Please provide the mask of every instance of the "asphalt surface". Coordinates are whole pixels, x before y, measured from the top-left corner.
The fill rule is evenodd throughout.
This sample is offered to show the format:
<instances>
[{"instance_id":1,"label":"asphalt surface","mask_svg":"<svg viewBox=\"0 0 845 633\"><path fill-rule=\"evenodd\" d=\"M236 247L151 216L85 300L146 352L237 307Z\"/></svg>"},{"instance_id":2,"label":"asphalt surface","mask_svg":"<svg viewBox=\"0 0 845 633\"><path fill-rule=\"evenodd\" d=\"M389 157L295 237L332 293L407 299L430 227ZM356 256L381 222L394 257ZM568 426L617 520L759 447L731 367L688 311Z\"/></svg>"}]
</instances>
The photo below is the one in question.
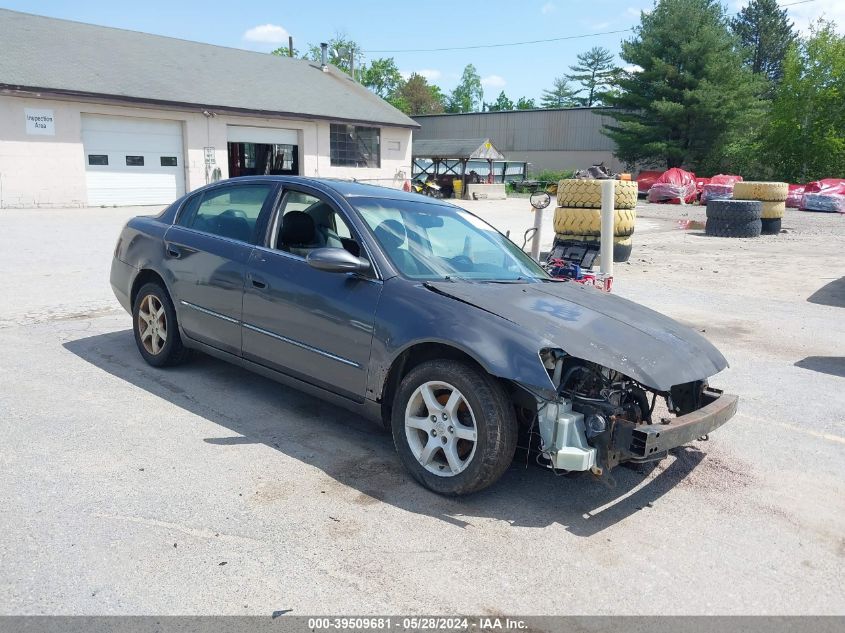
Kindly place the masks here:
<instances>
[{"instance_id":1,"label":"asphalt surface","mask_svg":"<svg viewBox=\"0 0 845 633\"><path fill-rule=\"evenodd\" d=\"M224 363L204 356L174 370L146 367L135 348L128 319L108 288L109 261L120 227L129 216L152 209L22 210L0 211L0 439L0 614L206 614L432 613L447 614L845 614L845 333L845 216L788 211L784 234L750 240L723 240L676 228L679 220L704 216L698 208L647 206L640 211L632 261L616 268L616 290L702 330L727 356L732 366L710 382L741 397L739 413L728 425L643 472L622 468L613 471L614 484L585 477L558 477L538 467L515 463L497 486L467 499L443 499L417 486L403 471L388 436L361 418ZM532 223L524 200L467 204L505 230L522 231Z\"/></svg>"}]
</instances>

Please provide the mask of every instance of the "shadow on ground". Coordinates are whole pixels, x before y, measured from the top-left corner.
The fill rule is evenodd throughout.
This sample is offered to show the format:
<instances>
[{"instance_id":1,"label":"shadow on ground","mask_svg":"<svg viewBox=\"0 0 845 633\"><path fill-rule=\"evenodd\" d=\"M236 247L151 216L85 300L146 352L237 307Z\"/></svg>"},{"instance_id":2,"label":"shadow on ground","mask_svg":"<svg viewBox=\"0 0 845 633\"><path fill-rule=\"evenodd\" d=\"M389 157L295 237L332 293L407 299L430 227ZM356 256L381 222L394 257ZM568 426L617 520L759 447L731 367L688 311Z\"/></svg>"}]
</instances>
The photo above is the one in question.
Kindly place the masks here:
<instances>
[{"instance_id":1,"label":"shadow on ground","mask_svg":"<svg viewBox=\"0 0 845 633\"><path fill-rule=\"evenodd\" d=\"M807 302L836 307L845 307L845 277L842 277L827 284L808 297Z\"/></svg>"},{"instance_id":2,"label":"shadow on ground","mask_svg":"<svg viewBox=\"0 0 845 633\"><path fill-rule=\"evenodd\" d=\"M641 472L622 467L613 470L613 479L597 480L590 475L560 476L537 466L516 461L497 485L471 497L459 499L442 498L418 486L401 466L389 434L376 425L349 412L235 366L204 355L197 355L187 365L165 370L150 367L140 359L130 330L126 330L65 342L64 348L104 371L237 434L234 438L221 431L221 436L203 440L224 450L232 445L262 443L321 470L336 481L356 491L355 502L366 505L380 501L414 513L427 515L463 527L471 524L473 517L493 517L516 526L539 527L559 523L577 536L591 536L648 507L687 477L706 455L692 446L681 449L657 468L645 466Z\"/></svg>"},{"instance_id":3,"label":"shadow on ground","mask_svg":"<svg viewBox=\"0 0 845 633\"><path fill-rule=\"evenodd\" d=\"M841 377L845 377L845 357L836 357L810 356L794 363L795 366L814 371Z\"/></svg>"}]
</instances>

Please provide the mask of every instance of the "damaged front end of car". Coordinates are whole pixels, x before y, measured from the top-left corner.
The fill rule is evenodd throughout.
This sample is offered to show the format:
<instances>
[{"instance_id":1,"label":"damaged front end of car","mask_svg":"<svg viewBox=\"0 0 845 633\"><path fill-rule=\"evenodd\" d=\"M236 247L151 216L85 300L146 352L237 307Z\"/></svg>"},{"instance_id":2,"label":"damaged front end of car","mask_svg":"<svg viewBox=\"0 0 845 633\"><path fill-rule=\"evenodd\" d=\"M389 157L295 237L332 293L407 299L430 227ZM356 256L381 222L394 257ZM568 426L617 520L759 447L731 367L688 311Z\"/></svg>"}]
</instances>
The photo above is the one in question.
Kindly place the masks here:
<instances>
[{"instance_id":1,"label":"damaged front end of car","mask_svg":"<svg viewBox=\"0 0 845 633\"><path fill-rule=\"evenodd\" d=\"M703 437L729 420L736 411L738 398L709 387L706 378L676 385L665 391L650 387L614 369L571 356L559 349L545 349L540 352L540 358L556 390L555 398L534 393L536 406L527 430L528 450L537 454L537 462L554 470L569 471L590 471L600 476L620 463L653 461L662 458L672 449Z\"/></svg>"}]
</instances>

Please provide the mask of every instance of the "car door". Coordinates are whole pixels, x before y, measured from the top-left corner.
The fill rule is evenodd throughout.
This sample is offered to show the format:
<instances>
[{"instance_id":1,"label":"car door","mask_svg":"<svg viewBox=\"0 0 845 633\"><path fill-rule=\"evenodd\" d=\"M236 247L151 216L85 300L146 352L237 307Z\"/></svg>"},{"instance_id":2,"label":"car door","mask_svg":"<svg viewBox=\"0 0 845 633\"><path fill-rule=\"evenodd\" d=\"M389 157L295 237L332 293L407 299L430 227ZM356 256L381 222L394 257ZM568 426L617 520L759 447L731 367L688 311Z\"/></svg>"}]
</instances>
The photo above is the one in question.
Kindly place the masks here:
<instances>
[{"instance_id":1,"label":"car door","mask_svg":"<svg viewBox=\"0 0 845 633\"><path fill-rule=\"evenodd\" d=\"M306 263L305 257L310 249L323 246L343 248L365 257L360 237L354 234L338 205L318 192L302 187L286 187L280 205L273 215L266 244L255 248L249 260L243 306L243 354L245 358L358 401L364 400L376 309L382 290L382 283L373 270L369 274L337 273L318 270ZM294 245L280 241L287 213L307 214L314 220L315 234L312 240Z\"/></svg>"},{"instance_id":2,"label":"car door","mask_svg":"<svg viewBox=\"0 0 845 633\"><path fill-rule=\"evenodd\" d=\"M259 240L256 236L266 234L266 223L277 186L269 181L239 184L227 184L205 190L185 200L176 222L165 234L165 267L182 329L188 337L236 355L241 354L241 311L246 269L252 249Z\"/></svg>"}]
</instances>

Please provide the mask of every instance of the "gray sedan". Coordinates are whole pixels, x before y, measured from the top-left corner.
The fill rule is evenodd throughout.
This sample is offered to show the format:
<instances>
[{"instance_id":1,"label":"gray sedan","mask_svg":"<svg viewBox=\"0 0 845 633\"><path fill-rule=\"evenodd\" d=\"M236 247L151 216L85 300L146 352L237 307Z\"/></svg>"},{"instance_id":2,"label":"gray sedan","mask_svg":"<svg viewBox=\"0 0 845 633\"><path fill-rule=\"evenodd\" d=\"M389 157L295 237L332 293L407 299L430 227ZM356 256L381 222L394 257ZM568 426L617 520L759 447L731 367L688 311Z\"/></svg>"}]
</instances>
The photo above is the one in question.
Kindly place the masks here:
<instances>
[{"instance_id":1,"label":"gray sedan","mask_svg":"<svg viewBox=\"0 0 845 633\"><path fill-rule=\"evenodd\" d=\"M309 178L268 176L231 179L189 193L155 217L139 216L129 221L116 244L111 272L112 289L133 320L133 330L139 353L151 366L166 367L185 361L194 350L222 358L380 421L391 430L400 459L417 481L441 494L467 494L489 486L508 468L519 445L541 465L557 471L590 471L599 477L621 462L659 460L668 450L705 435L727 421L736 410L737 398L709 387L707 379L728 366L722 355L700 335L666 317L624 299L570 282L555 280L508 239L473 214L445 202L382 187Z\"/></svg>"}]
</instances>

